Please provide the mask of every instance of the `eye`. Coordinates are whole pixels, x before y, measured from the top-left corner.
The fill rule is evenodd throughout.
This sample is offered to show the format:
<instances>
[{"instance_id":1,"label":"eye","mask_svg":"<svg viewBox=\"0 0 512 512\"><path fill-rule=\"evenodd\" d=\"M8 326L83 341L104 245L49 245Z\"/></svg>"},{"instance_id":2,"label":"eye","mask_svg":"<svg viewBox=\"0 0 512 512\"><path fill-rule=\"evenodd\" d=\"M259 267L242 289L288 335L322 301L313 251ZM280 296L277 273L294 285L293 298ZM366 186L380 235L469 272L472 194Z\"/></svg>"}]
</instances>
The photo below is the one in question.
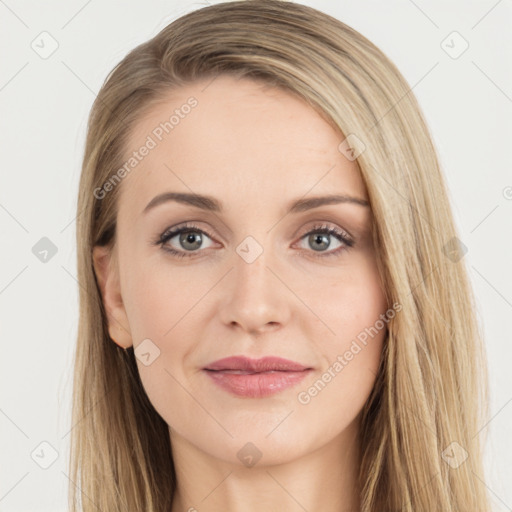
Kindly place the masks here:
<instances>
[{"instance_id":1,"label":"eye","mask_svg":"<svg viewBox=\"0 0 512 512\"><path fill-rule=\"evenodd\" d=\"M316 225L307 233L301 237L301 240L305 240L308 245L314 249L306 252L314 252L313 257L327 257L340 255L338 254L349 249L354 245L353 239L344 231L340 229L326 225ZM333 250L327 251L326 249L331 248L331 237L335 237L337 242L342 244Z\"/></svg>"},{"instance_id":2,"label":"eye","mask_svg":"<svg viewBox=\"0 0 512 512\"><path fill-rule=\"evenodd\" d=\"M199 249L205 249L212 246L204 247L204 239L213 239L207 232L192 224L188 224L177 227L168 229L161 234L153 243L172 255L179 258L188 257L194 257L196 253L200 253ZM313 250L307 250L304 252L313 253L312 257L323 257L336 256L352 247L355 242L346 232L338 228L328 226L324 224L315 226L308 232L299 239L304 240ZM332 243L330 240L333 236L340 245L336 249L327 251L331 247ZM177 238L174 247L168 243Z\"/></svg>"},{"instance_id":3,"label":"eye","mask_svg":"<svg viewBox=\"0 0 512 512\"><path fill-rule=\"evenodd\" d=\"M162 233L154 243L161 246L163 250L170 253L174 256L181 258L195 256L191 253L198 253L197 249L205 248L203 245L205 237L209 239L211 238L205 231L192 224L187 224L187 225L176 228L169 229ZM167 244L174 238L177 238L178 250Z\"/></svg>"}]
</instances>

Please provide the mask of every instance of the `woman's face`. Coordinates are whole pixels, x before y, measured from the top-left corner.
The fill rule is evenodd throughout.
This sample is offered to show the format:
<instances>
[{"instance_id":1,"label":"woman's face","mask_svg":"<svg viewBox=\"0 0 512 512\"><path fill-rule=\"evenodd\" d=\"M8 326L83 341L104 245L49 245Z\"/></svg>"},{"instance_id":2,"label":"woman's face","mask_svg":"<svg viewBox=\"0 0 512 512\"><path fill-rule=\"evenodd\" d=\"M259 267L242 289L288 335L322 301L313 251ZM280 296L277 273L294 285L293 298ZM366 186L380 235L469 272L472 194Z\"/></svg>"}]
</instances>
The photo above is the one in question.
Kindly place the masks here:
<instances>
[{"instance_id":1,"label":"woman's face","mask_svg":"<svg viewBox=\"0 0 512 512\"><path fill-rule=\"evenodd\" d=\"M104 299L112 321L108 327L112 338L122 347L134 346L141 379L151 403L170 427L172 443L184 442L210 456L235 464L276 463L304 456L357 430L358 416L374 384L386 331L386 304L380 282L371 235L372 217L365 188L356 164L338 149L344 138L300 99L253 81L220 76L213 80L199 82L170 92L166 100L141 120L132 134L121 184L118 213L115 267L119 279L107 279ZM308 370L243 373L231 362L224 371L205 370L216 361L233 355L254 359L272 356L294 361ZM101 258L104 249L95 248L95 271L102 273ZM166 193L183 194L182 200L154 199ZM334 195L353 198L357 201L314 200ZM186 226L188 231L165 238L166 233Z\"/></svg>"}]
</instances>

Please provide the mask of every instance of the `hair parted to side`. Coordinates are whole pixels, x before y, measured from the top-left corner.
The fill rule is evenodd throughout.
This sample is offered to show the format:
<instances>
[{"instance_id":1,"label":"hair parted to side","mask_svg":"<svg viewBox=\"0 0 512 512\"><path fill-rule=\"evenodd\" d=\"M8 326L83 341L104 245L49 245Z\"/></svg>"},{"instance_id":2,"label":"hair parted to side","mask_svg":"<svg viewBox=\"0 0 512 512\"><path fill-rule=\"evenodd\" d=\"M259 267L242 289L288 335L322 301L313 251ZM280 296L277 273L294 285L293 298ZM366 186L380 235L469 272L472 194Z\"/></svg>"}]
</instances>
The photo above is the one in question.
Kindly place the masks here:
<instances>
[{"instance_id":1,"label":"hair parted to side","mask_svg":"<svg viewBox=\"0 0 512 512\"><path fill-rule=\"evenodd\" d=\"M139 119L172 89L199 80L225 74L256 79L298 95L344 135L355 134L366 146L356 160L367 189L374 220L374 243L383 284L389 303L398 302L403 310L390 321L376 384L363 411L360 485L362 512L488 512L489 499L483 482L482 443L478 433L488 417L487 364L472 291L463 259L452 261L443 248L457 236L447 193L432 140L416 99L398 69L374 44L344 23L310 7L280 0L246 0L216 4L187 14L168 25L153 38L132 50L109 74L94 103L90 115L77 206L77 244L80 315L75 359L70 464L70 504L72 511L128 511L162 512L170 509L176 482L167 425L150 404L139 378L133 348L124 351L109 338L106 314L91 258L94 245L115 245L117 200L122 183L99 200L94 193L126 162L127 139ZM455 469L444 461L441 453L454 441L469 453L467 460Z\"/></svg>"}]
</instances>

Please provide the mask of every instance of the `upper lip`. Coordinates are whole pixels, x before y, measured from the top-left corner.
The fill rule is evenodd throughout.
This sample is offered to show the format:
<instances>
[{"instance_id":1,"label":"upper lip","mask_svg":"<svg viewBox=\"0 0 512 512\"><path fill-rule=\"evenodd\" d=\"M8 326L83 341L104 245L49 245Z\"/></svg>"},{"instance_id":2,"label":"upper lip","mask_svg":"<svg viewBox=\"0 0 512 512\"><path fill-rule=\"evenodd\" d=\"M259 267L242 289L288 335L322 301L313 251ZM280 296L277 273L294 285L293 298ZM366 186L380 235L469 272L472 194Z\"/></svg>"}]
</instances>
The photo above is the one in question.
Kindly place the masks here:
<instances>
[{"instance_id":1,"label":"upper lip","mask_svg":"<svg viewBox=\"0 0 512 512\"><path fill-rule=\"evenodd\" d=\"M208 364L204 369L209 370L214 370L218 371L223 370L237 370L257 372L278 371L303 371L311 368L296 362L279 357L271 356L263 357L259 359L253 359L243 356L234 356L230 357L227 357Z\"/></svg>"}]
</instances>

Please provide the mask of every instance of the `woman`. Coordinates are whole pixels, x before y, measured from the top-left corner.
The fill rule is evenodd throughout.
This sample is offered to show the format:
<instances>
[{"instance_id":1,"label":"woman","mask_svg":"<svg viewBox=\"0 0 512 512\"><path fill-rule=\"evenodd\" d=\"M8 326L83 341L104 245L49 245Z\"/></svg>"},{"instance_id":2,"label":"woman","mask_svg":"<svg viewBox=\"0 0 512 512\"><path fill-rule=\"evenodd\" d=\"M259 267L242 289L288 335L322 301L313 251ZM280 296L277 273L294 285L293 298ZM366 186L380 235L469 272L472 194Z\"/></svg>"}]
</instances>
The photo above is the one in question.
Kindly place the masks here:
<instances>
[{"instance_id":1,"label":"woman","mask_svg":"<svg viewBox=\"0 0 512 512\"><path fill-rule=\"evenodd\" d=\"M74 510L118 510L163 511L194 510L466 511L488 511L478 432L486 417L487 377L481 335L474 314L474 303L436 153L418 104L398 69L370 41L343 23L307 6L275 0L220 3L185 15L128 54L111 73L97 97L90 116L79 194L77 228L80 319L75 371L71 465L70 499Z\"/></svg>"}]
</instances>

